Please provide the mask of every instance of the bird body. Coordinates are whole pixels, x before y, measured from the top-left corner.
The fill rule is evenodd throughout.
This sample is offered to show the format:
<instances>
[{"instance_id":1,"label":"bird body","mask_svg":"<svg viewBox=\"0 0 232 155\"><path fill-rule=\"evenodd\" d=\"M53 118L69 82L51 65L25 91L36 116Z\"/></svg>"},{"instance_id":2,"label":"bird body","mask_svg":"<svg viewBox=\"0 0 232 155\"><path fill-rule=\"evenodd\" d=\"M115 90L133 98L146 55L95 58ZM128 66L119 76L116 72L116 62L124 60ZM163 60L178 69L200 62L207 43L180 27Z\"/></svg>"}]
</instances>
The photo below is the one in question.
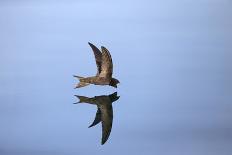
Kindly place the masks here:
<instances>
[{"instance_id":1,"label":"bird body","mask_svg":"<svg viewBox=\"0 0 232 155\"><path fill-rule=\"evenodd\" d=\"M113 121L113 110L112 103L118 100L120 96L117 96L117 92L114 93L110 95L104 95L92 97L88 97L76 95L75 96L80 100L74 104L83 103L88 103L93 105L97 105L97 110L95 118L93 122L89 127L89 128L94 126L101 122L102 124L102 137L101 144L104 144L108 139L110 135L112 127Z\"/></svg>"},{"instance_id":2,"label":"bird body","mask_svg":"<svg viewBox=\"0 0 232 155\"><path fill-rule=\"evenodd\" d=\"M80 79L80 82L93 84L100 85L109 85L110 81L110 80L104 77L94 76L93 77L89 77Z\"/></svg>"},{"instance_id":3,"label":"bird body","mask_svg":"<svg viewBox=\"0 0 232 155\"><path fill-rule=\"evenodd\" d=\"M79 82L75 88L78 88L86 86L90 84L101 85L109 85L113 87L117 88L117 84L119 83L119 80L112 78L113 70L113 64L112 59L110 53L106 48L102 46L101 48L102 52L94 45L90 43L88 43L92 49L95 57L97 68L97 72L96 76L86 77L86 78L74 75L74 77L78 78L80 82Z\"/></svg>"}]
</instances>

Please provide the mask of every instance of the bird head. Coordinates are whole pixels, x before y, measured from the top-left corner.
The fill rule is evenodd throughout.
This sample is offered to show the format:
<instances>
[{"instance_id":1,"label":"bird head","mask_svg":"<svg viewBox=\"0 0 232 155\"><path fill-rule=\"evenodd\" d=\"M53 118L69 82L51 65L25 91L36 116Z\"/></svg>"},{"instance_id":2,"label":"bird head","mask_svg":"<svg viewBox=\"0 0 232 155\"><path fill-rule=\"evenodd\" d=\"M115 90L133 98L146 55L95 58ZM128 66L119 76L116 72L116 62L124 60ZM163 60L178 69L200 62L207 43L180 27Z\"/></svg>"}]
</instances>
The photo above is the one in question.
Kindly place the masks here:
<instances>
[{"instance_id":1,"label":"bird head","mask_svg":"<svg viewBox=\"0 0 232 155\"><path fill-rule=\"evenodd\" d=\"M119 80L118 80L114 78L112 78L109 85L113 87L117 88L117 84L120 83Z\"/></svg>"}]
</instances>

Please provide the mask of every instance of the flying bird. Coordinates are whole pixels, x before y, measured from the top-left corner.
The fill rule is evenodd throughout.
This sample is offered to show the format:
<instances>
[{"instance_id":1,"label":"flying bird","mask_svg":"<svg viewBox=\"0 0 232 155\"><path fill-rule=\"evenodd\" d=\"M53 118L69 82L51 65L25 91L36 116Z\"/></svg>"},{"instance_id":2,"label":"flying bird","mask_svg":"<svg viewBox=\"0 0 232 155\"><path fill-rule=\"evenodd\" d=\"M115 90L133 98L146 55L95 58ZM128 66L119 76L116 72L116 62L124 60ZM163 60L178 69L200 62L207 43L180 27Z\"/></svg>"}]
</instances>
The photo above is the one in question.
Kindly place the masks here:
<instances>
[{"instance_id":1,"label":"flying bird","mask_svg":"<svg viewBox=\"0 0 232 155\"><path fill-rule=\"evenodd\" d=\"M75 104L80 103L87 103L95 105L97 105L97 110L95 118L93 122L89 127L89 128L94 126L101 122L102 122L102 137L101 144L103 145L108 139L110 135L112 127L113 119L113 110L112 103L119 99L121 97L117 96L117 92L114 93L110 95L106 95L96 96L91 98L83 96L75 95L79 100L80 101L75 103Z\"/></svg>"},{"instance_id":2,"label":"flying bird","mask_svg":"<svg viewBox=\"0 0 232 155\"><path fill-rule=\"evenodd\" d=\"M74 75L74 77L78 78L80 82L77 84L75 88L78 88L86 86L90 84L101 85L108 85L117 88L117 84L120 83L117 79L112 77L113 71L113 64L112 59L110 53L105 47L101 46L101 51L94 45L92 43L88 43L92 49L93 52L95 57L97 68L97 72L96 76L88 77L84 78L84 77Z\"/></svg>"}]
</instances>

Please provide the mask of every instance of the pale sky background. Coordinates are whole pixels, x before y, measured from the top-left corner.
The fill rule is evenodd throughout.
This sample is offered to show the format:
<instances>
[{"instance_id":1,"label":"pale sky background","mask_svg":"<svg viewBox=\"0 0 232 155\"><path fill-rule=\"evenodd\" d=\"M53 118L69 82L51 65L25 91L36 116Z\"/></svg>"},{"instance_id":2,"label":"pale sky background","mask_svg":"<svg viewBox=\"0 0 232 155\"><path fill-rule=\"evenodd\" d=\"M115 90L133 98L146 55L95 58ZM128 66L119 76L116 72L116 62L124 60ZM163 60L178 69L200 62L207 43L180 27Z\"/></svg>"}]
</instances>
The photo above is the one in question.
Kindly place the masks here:
<instances>
[{"instance_id":1,"label":"pale sky background","mask_svg":"<svg viewBox=\"0 0 232 155\"><path fill-rule=\"evenodd\" d=\"M70 0L64 1L0 0L0 124L0 155L63 154L67 155L86 154L112 154L181 155L230 155L232 151L232 59L232 8L232 1L228 0L152 0L135 0L101 1L87 0L78 1ZM114 77L118 78L121 83L118 89L107 87L91 86L77 90L72 89L77 81L71 75L90 76L96 74L96 68L93 54L87 42L91 42L99 47L103 45L109 49L113 58L114 66ZM121 98L113 104L114 110L114 119L112 131L109 139L105 145L100 146L101 130L100 125L90 129L87 128L95 117L96 107L89 105L72 105L76 101L75 94L89 96L107 95L117 91Z\"/></svg>"}]
</instances>

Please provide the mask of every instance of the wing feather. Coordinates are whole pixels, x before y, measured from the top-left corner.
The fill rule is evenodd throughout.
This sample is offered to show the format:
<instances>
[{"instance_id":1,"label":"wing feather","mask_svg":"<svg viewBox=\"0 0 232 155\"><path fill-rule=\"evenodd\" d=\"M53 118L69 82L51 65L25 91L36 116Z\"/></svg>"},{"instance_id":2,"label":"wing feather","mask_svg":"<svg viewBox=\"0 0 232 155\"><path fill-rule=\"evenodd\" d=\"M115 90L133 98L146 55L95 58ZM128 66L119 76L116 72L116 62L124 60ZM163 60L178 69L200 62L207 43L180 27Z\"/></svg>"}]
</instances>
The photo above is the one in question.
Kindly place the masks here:
<instances>
[{"instance_id":1,"label":"wing feather","mask_svg":"<svg viewBox=\"0 0 232 155\"><path fill-rule=\"evenodd\" d=\"M99 107L98 110L97 110L95 118L93 122L89 127L89 128L94 126L98 124L100 121L101 123L101 111Z\"/></svg>"},{"instance_id":2,"label":"wing feather","mask_svg":"<svg viewBox=\"0 0 232 155\"><path fill-rule=\"evenodd\" d=\"M97 75L99 75L101 71L102 58L102 54L100 50L94 45L92 43L88 42L88 43L92 49L93 52L95 57L97 68Z\"/></svg>"},{"instance_id":3,"label":"wing feather","mask_svg":"<svg viewBox=\"0 0 232 155\"><path fill-rule=\"evenodd\" d=\"M108 78L108 79L112 78L113 70L113 64L112 59L110 53L106 48L102 46L101 48L102 52L102 58L101 71L99 76L102 77Z\"/></svg>"},{"instance_id":4,"label":"wing feather","mask_svg":"<svg viewBox=\"0 0 232 155\"><path fill-rule=\"evenodd\" d=\"M110 135L112 127L113 119L113 112L112 105L113 104L109 103L108 104L105 108L104 110L102 107L101 111L102 115L101 113L102 129L102 139L101 144L103 145L108 139Z\"/></svg>"}]
</instances>

